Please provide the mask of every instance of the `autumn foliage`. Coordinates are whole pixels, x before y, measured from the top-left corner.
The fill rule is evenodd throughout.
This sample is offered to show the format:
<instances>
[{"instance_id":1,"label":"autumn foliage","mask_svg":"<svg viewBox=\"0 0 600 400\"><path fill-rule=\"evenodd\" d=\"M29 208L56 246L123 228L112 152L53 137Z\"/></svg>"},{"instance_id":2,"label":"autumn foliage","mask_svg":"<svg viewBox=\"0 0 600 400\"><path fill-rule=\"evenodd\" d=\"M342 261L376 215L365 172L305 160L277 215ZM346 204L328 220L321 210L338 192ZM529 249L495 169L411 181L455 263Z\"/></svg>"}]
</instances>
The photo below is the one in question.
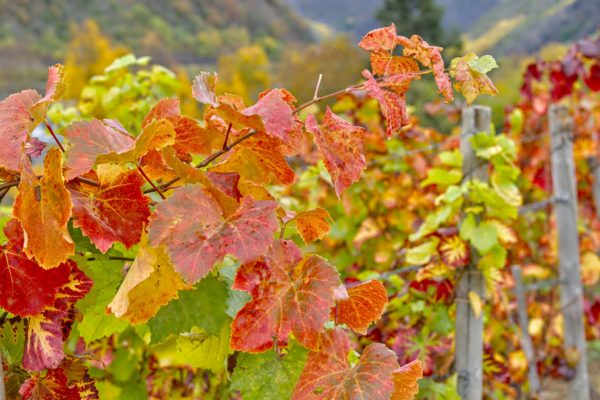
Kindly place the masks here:
<instances>
[{"instance_id":1,"label":"autumn foliage","mask_svg":"<svg viewBox=\"0 0 600 400\"><path fill-rule=\"evenodd\" d=\"M97 379L111 362L135 365L118 342L143 342L151 351L139 361L147 374L141 386L152 398L161 398L159 387L169 381L169 368L185 365L180 371L233 371L232 398L267 398L272 391L279 398L310 399L411 399L419 391L416 382L424 374L420 360L401 365L396 352L380 343L370 343L358 355L352 340L381 318L388 300L387 288L378 280L342 281L334 262L314 253L313 242L326 239L333 219L325 209L313 208L293 213L280 194L292 193L297 177L296 159L310 164L322 160L338 199L360 178L370 161L364 156L367 129L327 108L323 116L309 111L308 106L342 93L363 92L378 102L386 124L385 138L397 137L410 121L406 108L406 94L412 81L431 73L445 102L453 99L451 77L470 103L478 93L496 94L494 86L484 74L496 65L492 58L470 55L454 61L447 72L439 49L417 36L401 37L393 25L369 32L358 45L371 54L371 69L363 72L366 81L336 93L315 98L301 106L285 88L263 92L254 105L246 106L240 96L216 93L218 75L202 71L192 83L192 96L205 107L201 122L180 113L179 99L160 99L141 121L122 123L114 119L77 120L55 133L46 111L65 91L62 65L50 66L45 96L28 89L0 101L0 160L3 194L16 187L12 218L5 224L0 267L0 306L3 310L1 337L6 380L24 399L92 399L111 388ZM442 258L451 265L462 265L468 256L465 244L451 235L434 235ZM273 370L275 389L250 385L247 380L263 378L242 371L262 362ZM31 133L39 125L46 126L56 143L46 150ZM295 227L300 242L286 236ZM138 132L124 126L141 126ZM402 47L402 56L393 52Z\"/></svg>"}]
</instances>

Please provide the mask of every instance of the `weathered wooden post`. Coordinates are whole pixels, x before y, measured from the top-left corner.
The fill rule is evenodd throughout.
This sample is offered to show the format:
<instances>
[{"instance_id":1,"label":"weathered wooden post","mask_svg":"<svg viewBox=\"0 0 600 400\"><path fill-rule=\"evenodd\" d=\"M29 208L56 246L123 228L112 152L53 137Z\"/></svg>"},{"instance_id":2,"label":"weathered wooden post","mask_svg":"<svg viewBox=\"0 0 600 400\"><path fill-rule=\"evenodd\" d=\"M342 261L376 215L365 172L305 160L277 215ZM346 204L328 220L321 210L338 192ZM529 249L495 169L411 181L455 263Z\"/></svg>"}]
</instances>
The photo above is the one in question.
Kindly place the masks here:
<instances>
[{"instance_id":1,"label":"weathered wooden post","mask_svg":"<svg viewBox=\"0 0 600 400\"><path fill-rule=\"evenodd\" d=\"M477 318L469 301L469 292L473 292L483 299L485 286L483 274L477 269L477 258L473 255L471 264L467 268L457 285L457 302L455 350L455 364L458 375L457 391L463 400L480 400L482 396L483 364L483 323L482 314ZM478 179L484 181L488 179L487 164L479 163L473 150L469 138L479 132L490 132L491 112L490 107L476 106L463 109L460 148L463 158L463 175L468 179ZM476 250L472 249L472 254L476 255Z\"/></svg>"},{"instance_id":2,"label":"weathered wooden post","mask_svg":"<svg viewBox=\"0 0 600 400\"><path fill-rule=\"evenodd\" d=\"M531 337L528 330L529 320L527 311L527 307L525 295L525 289L523 285L521 267L517 265L512 265L512 275L515 281L515 294L517 301L517 307L519 322L521 333L521 346L525 354L528 364L528 370L529 392L530 396L536 396L541 390L539 378L537 371L537 366L534 349Z\"/></svg>"},{"instance_id":3,"label":"weathered wooden post","mask_svg":"<svg viewBox=\"0 0 600 400\"><path fill-rule=\"evenodd\" d=\"M578 400L590 400L590 390L586 356L586 347L583 314L583 293L581 279L579 249L579 240L577 228L577 203L576 180L573 156L572 127L573 123L566 106L554 104L550 107L549 116L552 150L552 177L555 201L554 207L558 234L560 288L560 300L563 319L564 341L564 352L577 352L578 361L575 376L571 383L571 398Z\"/></svg>"}]
</instances>

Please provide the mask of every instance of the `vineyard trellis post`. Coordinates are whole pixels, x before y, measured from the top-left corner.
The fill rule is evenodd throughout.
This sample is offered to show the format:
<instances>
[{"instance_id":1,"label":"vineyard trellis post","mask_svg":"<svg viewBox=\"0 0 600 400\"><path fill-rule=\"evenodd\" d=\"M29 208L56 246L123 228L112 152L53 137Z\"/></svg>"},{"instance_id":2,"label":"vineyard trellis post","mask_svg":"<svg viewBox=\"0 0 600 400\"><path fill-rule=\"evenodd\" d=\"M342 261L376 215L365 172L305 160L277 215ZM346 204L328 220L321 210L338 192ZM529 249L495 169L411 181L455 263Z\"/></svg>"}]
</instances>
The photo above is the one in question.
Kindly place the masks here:
<instances>
[{"instance_id":1,"label":"vineyard trellis post","mask_svg":"<svg viewBox=\"0 0 600 400\"><path fill-rule=\"evenodd\" d=\"M512 275L515 281L515 294L517 301L517 308L519 321L519 325L521 332L521 345L526 357L528 364L529 396L537 396L541 390L540 382L537 370L537 365L535 357L535 353L533 343L528 331L529 321L527 310L527 306L525 294L525 288L523 284L521 267L517 265L512 265Z\"/></svg>"},{"instance_id":2,"label":"vineyard trellis post","mask_svg":"<svg viewBox=\"0 0 600 400\"><path fill-rule=\"evenodd\" d=\"M473 292L483 299L485 290L485 284L483 275L477 267L477 257L473 256L471 262L457 284L456 293L457 304L456 319L455 367L458 374L458 392L463 400L480 400L482 396L483 366L483 320L482 315L476 316L469 300L469 292ZM487 163L481 163L477 158L470 142L470 138L478 132L485 132L490 133L491 111L489 107L479 106L472 106L463 109L460 145L463 161L463 174L466 179L477 179L483 181L488 180ZM471 254L477 254L474 249Z\"/></svg>"},{"instance_id":3,"label":"vineyard trellis post","mask_svg":"<svg viewBox=\"0 0 600 400\"><path fill-rule=\"evenodd\" d=\"M572 135L573 121L566 106L554 104L549 108L549 121L551 137L551 149L552 178L555 202L554 207L558 237L560 292L560 300L563 320L564 340L563 344L565 353L576 351L578 359L575 376L571 383L571 393L573 399L582 400L590 400L590 390L586 356L586 347L583 314L583 292L581 278L579 248L579 240L577 226L577 203L576 180L573 153Z\"/></svg>"}]
</instances>

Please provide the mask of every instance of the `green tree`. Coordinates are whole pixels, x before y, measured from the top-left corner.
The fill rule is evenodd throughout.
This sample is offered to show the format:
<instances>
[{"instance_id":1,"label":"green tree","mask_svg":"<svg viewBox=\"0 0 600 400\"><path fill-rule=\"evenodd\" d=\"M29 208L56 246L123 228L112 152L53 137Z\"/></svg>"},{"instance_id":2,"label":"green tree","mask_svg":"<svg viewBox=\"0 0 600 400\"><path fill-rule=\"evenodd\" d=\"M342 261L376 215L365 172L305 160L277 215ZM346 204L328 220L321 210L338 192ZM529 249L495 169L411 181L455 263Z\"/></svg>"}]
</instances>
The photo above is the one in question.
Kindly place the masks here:
<instances>
[{"instance_id":1,"label":"green tree","mask_svg":"<svg viewBox=\"0 0 600 400\"><path fill-rule=\"evenodd\" d=\"M383 6L377 11L376 16L381 23L386 25L391 23L395 23L399 34L409 36L416 33L421 36L429 43L435 43L446 48L455 48L450 53L457 52L463 46L459 35L459 31L455 29L445 29L442 25L442 19L444 12L444 8L438 5L435 0L385 0ZM454 54L447 54L448 57Z\"/></svg>"}]
</instances>

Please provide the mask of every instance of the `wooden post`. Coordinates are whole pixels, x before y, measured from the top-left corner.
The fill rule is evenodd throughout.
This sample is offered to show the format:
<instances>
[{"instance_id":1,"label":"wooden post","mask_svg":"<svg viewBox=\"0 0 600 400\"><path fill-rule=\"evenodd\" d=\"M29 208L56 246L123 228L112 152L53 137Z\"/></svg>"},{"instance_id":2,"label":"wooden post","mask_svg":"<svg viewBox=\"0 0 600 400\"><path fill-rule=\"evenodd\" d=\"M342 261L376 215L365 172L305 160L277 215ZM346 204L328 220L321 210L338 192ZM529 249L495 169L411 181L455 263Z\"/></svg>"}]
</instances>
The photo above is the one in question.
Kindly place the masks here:
<instances>
[{"instance_id":1,"label":"wooden post","mask_svg":"<svg viewBox=\"0 0 600 400\"><path fill-rule=\"evenodd\" d=\"M469 292L473 292L483 299L485 294L484 279L482 273L476 268L477 260L475 256L457 284L456 293L457 305L455 341L455 365L458 375L457 390L463 400L480 400L482 396L483 366L483 321L482 316L476 317L469 301ZM468 179L478 179L484 181L488 180L487 164L478 162L469 139L478 132L490 132L491 112L490 107L476 106L463 109L460 148L463 158L463 175ZM476 254L476 250L472 249L472 254Z\"/></svg>"},{"instance_id":2,"label":"wooden post","mask_svg":"<svg viewBox=\"0 0 600 400\"><path fill-rule=\"evenodd\" d=\"M525 289L523 285L521 267L517 265L512 265L512 275L515 281L515 294L517 301L517 307L519 322L521 333L521 346L525 354L528 364L529 395L533 397L537 396L541 390L539 378L537 371L537 364L532 340L528 330L529 320L527 311L527 307L525 295Z\"/></svg>"},{"instance_id":3,"label":"wooden post","mask_svg":"<svg viewBox=\"0 0 600 400\"><path fill-rule=\"evenodd\" d=\"M2 355L0 353L0 400L6 400L5 388L4 379L4 375Z\"/></svg>"},{"instance_id":4,"label":"wooden post","mask_svg":"<svg viewBox=\"0 0 600 400\"><path fill-rule=\"evenodd\" d=\"M583 293L581 279L579 249L579 240L577 228L577 207L576 180L573 156L572 131L572 123L567 106L552 104L549 111L549 120L552 149L551 159L552 169L552 178L555 198L560 200L554 203L558 236L560 289L560 300L563 319L564 341L564 351L568 353L577 352L578 360L575 377L571 382L571 398L578 400L590 400L590 389L586 356L586 347L583 314Z\"/></svg>"},{"instance_id":5,"label":"wooden post","mask_svg":"<svg viewBox=\"0 0 600 400\"><path fill-rule=\"evenodd\" d=\"M588 161L593 178L593 182L592 191L596 213L597 216L600 216L600 159L597 157L591 158Z\"/></svg>"}]
</instances>

